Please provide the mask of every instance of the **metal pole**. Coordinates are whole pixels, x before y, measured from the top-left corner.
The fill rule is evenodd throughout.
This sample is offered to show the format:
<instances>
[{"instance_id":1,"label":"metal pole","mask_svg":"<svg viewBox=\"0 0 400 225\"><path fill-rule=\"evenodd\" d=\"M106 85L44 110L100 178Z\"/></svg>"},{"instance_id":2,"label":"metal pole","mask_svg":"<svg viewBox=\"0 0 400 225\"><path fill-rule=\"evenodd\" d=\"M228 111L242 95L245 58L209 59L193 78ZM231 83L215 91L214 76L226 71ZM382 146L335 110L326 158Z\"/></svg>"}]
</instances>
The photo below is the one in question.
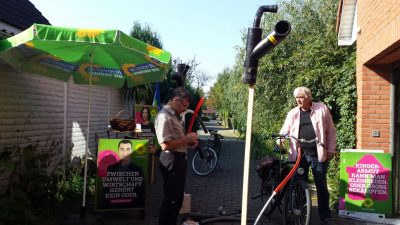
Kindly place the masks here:
<instances>
[{"instance_id":1,"label":"metal pole","mask_svg":"<svg viewBox=\"0 0 400 225\"><path fill-rule=\"evenodd\" d=\"M84 172L83 189L82 204L81 208L80 217L83 218L86 216L86 202L87 172L88 167L87 164L88 152L89 148L90 128L90 121L91 107L92 87L92 72L93 66L92 68L93 62L93 53L91 50L90 57L90 65L91 63L89 74L89 87L88 104L87 123L86 142L84 160Z\"/></svg>"}]
</instances>

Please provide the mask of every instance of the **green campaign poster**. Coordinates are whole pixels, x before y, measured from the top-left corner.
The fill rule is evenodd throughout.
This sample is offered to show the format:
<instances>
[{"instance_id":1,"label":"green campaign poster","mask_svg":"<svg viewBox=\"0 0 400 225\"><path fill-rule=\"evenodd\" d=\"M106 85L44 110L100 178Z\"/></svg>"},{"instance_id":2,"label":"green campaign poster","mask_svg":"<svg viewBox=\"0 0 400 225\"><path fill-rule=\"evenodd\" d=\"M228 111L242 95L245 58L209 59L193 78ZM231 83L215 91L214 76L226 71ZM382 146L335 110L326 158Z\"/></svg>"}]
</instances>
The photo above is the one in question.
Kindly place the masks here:
<instances>
[{"instance_id":1,"label":"green campaign poster","mask_svg":"<svg viewBox=\"0 0 400 225\"><path fill-rule=\"evenodd\" d=\"M391 154L378 151L369 150L345 150L341 152L340 159L340 178L339 201L339 214L346 215L346 212L357 212L366 213L383 214L387 216L391 216L392 212L392 158Z\"/></svg>"},{"instance_id":2,"label":"green campaign poster","mask_svg":"<svg viewBox=\"0 0 400 225\"><path fill-rule=\"evenodd\" d=\"M96 211L127 209L144 209L145 205L145 187L147 178L148 158L148 140L124 139L99 139L97 166L96 189L95 207Z\"/></svg>"},{"instance_id":3,"label":"green campaign poster","mask_svg":"<svg viewBox=\"0 0 400 225\"><path fill-rule=\"evenodd\" d=\"M159 145L157 141L154 122L157 114L158 110L157 106L144 105L140 104L135 104L135 122L141 126L140 131L136 133L138 139L147 139L149 142L149 153L151 153L149 161L149 182L154 184L155 180L155 171L156 159L155 155L157 155L157 151L161 151Z\"/></svg>"},{"instance_id":4,"label":"green campaign poster","mask_svg":"<svg viewBox=\"0 0 400 225\"><path fill-rule=\"evenodd\" d=\"M136 124L141 124L141 131L137 133L139 139L145 139L149 140L149 146L150 152L154 152L153 146L158 145L157 141L155 131L154 121L158 111L157 106L144 105L140 104L136 104L135 107L135 120Z\"/></svg>"}]
</instances>

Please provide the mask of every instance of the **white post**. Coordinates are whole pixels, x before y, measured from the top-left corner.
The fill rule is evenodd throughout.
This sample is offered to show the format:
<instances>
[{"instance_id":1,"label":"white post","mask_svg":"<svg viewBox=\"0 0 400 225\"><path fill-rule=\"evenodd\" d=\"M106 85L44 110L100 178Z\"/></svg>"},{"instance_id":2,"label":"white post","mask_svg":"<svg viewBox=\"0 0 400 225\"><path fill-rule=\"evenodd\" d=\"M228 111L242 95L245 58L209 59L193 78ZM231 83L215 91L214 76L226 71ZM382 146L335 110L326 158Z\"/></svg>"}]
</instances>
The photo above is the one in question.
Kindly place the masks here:
<instances>
[{"instance_id":1,"label":"white post","mask_svg":"<svg viewBox=\"0 0 400 225\"><path fill-rule=\"evenodd\" d=\"M250 153L252 126L252 117L254 98L254 85L249 87L249 98L248 102L247 121L246 132L245 153L244 162L243 183L242 201L241 220L241 225L246 225L247 221L247 216L248 194L249 173L250 161Z\"/></svg>"}]
</instances>

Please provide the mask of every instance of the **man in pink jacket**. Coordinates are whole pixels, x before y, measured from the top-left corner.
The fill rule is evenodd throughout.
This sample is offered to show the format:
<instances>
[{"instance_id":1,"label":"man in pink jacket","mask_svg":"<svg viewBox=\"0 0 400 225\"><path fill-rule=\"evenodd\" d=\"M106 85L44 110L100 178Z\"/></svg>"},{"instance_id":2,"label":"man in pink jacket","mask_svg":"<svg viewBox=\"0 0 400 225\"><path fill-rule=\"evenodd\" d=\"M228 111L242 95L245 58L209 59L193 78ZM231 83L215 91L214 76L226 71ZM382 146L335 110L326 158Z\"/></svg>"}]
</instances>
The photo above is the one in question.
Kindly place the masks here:
<instances>
[{"instance_id":1,"label":"man in pink jacket","mask_svg":"<svg viewBox=\"0 0 400 225\"><path fill-rule=\"evenodd\" d=\"M298 106L289 111L284 124L280 132L282 134L288 134L300 138L308 140L318 139L324 146L318 145L315 143L306 144L305 142L302 146L302 151L303 155L299 166L304 169L305 180L307 179L309 168L311 167L317 191L319 215L320 215L321 224L329 224L331 216L329 205L329 194L327 186L327 178L326 178L328 163L336 154L336 131L329 108L324 103L312 102L311 90L306 87L299 87L294 90L294 96ZM294 161L297 156L296 142L290 141L290 152L289 159Z\"/></svg>"}]
</instances>

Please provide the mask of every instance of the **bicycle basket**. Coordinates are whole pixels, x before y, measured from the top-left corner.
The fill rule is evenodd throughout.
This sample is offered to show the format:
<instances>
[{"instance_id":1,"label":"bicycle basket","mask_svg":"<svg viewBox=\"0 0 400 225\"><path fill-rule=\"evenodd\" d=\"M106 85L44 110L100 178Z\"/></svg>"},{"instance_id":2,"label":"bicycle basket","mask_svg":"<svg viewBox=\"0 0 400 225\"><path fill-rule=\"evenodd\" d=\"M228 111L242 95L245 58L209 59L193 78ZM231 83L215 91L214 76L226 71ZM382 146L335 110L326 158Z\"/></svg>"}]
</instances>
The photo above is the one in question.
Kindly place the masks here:
<instances>
[{"instance_id":1,"label":"bicycle basket","mask_svg":"<svg viewBox=\"0 0 400 225\"><path fill-rule=\"evenodd\" d=\"M270 169L273 167L274 163L279 162L279 160L272 156L266 156L259 161L256 167L256 171L257 171L259 177L263 180L265 180L269 178L270 173Z\"/></svg>"}]
</instances>

